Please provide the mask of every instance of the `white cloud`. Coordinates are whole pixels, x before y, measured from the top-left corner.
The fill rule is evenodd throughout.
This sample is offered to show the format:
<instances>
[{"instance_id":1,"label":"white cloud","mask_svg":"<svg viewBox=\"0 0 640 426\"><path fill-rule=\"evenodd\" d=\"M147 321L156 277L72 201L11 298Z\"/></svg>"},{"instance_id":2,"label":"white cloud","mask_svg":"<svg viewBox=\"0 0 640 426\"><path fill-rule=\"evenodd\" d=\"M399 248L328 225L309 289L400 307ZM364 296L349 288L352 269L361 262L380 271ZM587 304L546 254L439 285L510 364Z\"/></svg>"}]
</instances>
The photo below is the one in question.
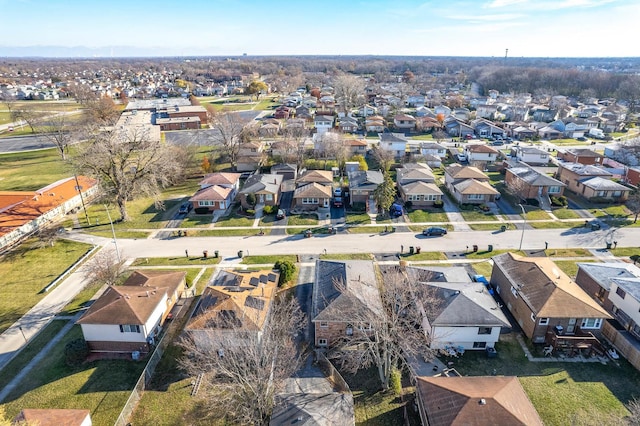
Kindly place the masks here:
<instances>
[{"instance_id":1,"label":"white cloud","mask_svg":"<svg viewBox=\"0 0 640 426\"><path fill-rule=\"evenodd\" d=\"M486 15L455 15L447 16L447 18L454 20L460 20L477 22L492 21L502 21L515 20L526 16L522 14L488 14Z\"/></svg>"},{"instance_id":2,"label":"white cloud","mask_svg":"<svg viewBox=\"0 0 640 426\"><path fill-rule=\"evenodd\" d=\"M526 2L528 0L494 0L489 3L483 6L483 7L488 8L497 8L509 6Z\"/></svg>"}]
</instances>

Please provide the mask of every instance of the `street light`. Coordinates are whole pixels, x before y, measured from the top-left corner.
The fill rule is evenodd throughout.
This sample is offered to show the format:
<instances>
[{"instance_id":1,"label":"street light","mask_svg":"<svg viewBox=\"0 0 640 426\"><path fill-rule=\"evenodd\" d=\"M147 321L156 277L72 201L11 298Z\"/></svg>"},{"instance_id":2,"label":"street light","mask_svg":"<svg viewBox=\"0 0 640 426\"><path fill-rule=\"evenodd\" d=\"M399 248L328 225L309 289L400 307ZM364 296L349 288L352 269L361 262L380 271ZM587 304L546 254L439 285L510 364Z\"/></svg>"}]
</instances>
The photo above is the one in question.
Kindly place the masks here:
<instances>
[{"instance_id":1,"label":"street light","mask_svg":"<svg viewBox=\"0 0 640 426\"><path fill-rule=\"evenodd\" d=\"M524 234L526 226L526 212L524 207L522 204L518 204L520 207L522 211L522 215L524 220L522 228L521 238L520 240L519 249L517 250L521 251L523 242Z\"/></svg>"}]
</instances>

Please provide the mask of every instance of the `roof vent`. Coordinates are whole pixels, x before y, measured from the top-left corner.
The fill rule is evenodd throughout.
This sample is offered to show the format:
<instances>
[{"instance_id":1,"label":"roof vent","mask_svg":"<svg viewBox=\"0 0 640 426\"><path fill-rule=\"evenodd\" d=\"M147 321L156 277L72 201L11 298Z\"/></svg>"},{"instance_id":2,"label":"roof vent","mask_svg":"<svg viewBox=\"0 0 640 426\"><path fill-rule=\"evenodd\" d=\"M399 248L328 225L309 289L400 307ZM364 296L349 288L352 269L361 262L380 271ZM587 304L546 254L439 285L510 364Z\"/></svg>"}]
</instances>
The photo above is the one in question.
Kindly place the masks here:
<instances>
[{"instance_id":1,"label":"roof vent","mask_svg":"<svg viewBox=\"0 0 640 426\"><path fill-rule=\"evenodd\" d=\"M483 398L478 401L479 405L486 405L486 400Z\"/></svg>"}]
</instances>

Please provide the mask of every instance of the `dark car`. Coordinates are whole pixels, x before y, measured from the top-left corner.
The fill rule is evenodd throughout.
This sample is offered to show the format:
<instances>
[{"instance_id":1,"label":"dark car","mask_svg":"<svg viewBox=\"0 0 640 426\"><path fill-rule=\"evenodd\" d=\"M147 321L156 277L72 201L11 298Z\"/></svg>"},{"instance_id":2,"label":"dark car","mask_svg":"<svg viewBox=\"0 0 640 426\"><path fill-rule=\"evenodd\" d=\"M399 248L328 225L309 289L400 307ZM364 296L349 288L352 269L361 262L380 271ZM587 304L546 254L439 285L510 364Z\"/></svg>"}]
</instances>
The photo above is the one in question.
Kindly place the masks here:
<instances>
[{"instance_id":1,"label":"dark car","mask_svg":"<svg viewBox=\"0 0 640 426\"><path fill-rule=\"evenodd\" d=\"M184 202L180 207L178 213L181 214L186 214L190 212L192 208L192 204L189 202Z\"/></svg>"},{"instance_id":2,"label":"dark car","mask_svg":"<svg viewBox=\"0 0 640 426\"><path fill-rule=\"evenodd\" d=\"M440 227L431 227L424 230L423 230L422 234L426 236L439 236L447 234L447 229Z\"/></svg>"},{"instance_id":3,"label":"dark car","mask_svg":"<svg viewBox=\"0 0 640 426\"><path fill-rule=\"evenodd\" d=\"M334 207L339 208L343 206L343 201L342 197L338 196L335 196L333 200L333 203Z\"/></svg>"},{"instance_id":4,"label":"dark car","mask_svg":"<svg viewBox=\"0 0 640 426\"><path fill-rule=\"evenodd\" d=\"M276 219L279 220L284 219L285 217L285 211L282 209L278 209L276 216Z\"/></svg>"},{"instance_id":5,"label":"dark car","mask_svg":"<svg viewBox=\"0 0 640 426\"><path fill-rule=\"evenodd\" d=\"M395 218L399 217L403 215L403 209L401 205L395 203L391 205L390 211L390 215Z\"/></svg>"}]
</instances>

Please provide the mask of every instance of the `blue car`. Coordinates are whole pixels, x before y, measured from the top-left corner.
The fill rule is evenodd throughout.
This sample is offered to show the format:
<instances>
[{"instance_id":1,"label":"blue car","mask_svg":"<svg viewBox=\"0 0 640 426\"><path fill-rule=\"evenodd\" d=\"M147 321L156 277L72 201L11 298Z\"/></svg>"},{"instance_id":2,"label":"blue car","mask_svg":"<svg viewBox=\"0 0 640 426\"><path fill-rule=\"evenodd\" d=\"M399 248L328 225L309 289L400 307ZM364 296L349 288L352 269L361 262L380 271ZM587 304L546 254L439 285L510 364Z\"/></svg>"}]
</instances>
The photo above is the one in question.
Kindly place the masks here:
<instances>
[{"instance_id":1,"label":"blue car","mask_svg":"<svg viewBox=\"0 0 640 426\"><path fill-rule=\"evenodd\" d=\"M390 215L395 218L396 218L403 215L403 209L401 205L393 203L390 210Z\"/></svg>"}]
</instances>

